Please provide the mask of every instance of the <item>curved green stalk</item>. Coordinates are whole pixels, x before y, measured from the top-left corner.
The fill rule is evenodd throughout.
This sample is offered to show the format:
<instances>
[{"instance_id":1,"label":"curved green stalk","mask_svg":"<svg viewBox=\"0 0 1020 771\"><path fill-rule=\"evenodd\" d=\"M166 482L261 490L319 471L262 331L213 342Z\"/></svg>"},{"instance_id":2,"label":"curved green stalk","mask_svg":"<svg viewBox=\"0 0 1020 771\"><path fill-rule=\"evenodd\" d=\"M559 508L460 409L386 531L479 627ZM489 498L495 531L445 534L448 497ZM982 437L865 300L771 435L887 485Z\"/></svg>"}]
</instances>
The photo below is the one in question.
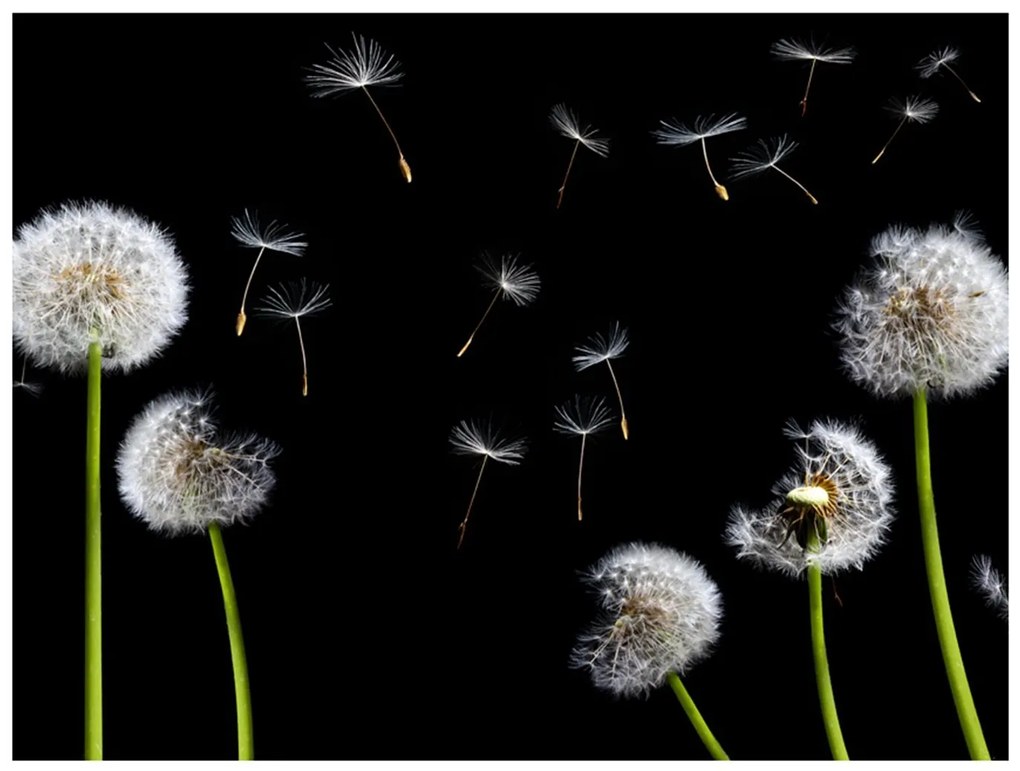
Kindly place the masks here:
<instances>
[{"instance_id":1,"label":"curved green stalk","mask_svg":"<svg viewBox=\"0 0 1020 771\"><path fill-rule=\"evenodd\" d=\"M100 469L101 366L102 348L98 341L93 341L88 348L87 387L86 488L85 589L86 620L85 625L85 744L84 755L86 760L103 760L102 694L102 622Z\"/></svg>"},{"instance_id":2,"label":"curved green stalk","mask_svg":"<svg viewBox=\"0 0 1020 771\"><path fill-rule=\"evenodd\" d=\"M222 591L233 666L238 730L238 760L252 760L254 756L251 701L246 656L237 601L221 530L218 524L213 522L208 529L213 549Z\"/></svg>"},{"instance_id":3,"label":"curved green stalk","mask_svg":"<svg viewBox=\"0 0 1020 771\"><path fill-rule=\"evenodd\" d=\"M971 759L991 759L983 734L969 686L954 626L941 558L931 475L926 394L922 388L914 394L913 403L916 468L923 549L928 583L940 646L955 705Z\"/></svg>"},{"instance_id":4,"label":"curved green stalk","mask_svg":"<svg viewBox=\"0 0 1020 771\"><path fill-rule=\"evenodd\" d=\"M830 748L834 759L839 760L849 760L838 718L828 665L824 632L822 589L822 574L817 564L812 562L807 568L809 591L812 645L817 687L823 720ZM807 547L809 551L816 551L819 543L817 534L812 528L809 532Z\"/></svg>"},{"instance_id":5,"label":"curved green stalk","mask_svg":"<svg viewBox=\"0 0 1020 771\"><path fill-rule=\"evenodd\" d=\"M666 678L699 736L714 760L729 760L728 756L710 730L676 672L670 672Z\"/></svg>"}]
</instances>

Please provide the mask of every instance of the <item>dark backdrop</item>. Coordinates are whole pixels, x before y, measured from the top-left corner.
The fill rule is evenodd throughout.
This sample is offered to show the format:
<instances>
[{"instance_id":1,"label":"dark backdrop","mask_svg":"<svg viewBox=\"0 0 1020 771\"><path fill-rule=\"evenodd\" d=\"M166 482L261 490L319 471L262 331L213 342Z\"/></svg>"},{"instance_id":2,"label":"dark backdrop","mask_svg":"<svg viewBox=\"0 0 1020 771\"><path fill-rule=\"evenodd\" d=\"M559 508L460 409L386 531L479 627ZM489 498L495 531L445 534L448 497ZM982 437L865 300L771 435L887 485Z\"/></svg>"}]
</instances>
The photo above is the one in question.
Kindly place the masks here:
<instances>
[{"instance_id":1,"label":"dark backdrop","mask_svg":"<svg viewBox=\"0 0 1020 771\"><path fill-rule=\"evenodd\" d=\"M810 654L806 585L738 563L720 537L731 504L763 505L793 456L781 429L788 419L858 419L896 470L899 513L889 544L864 570L838 577L839 607L826 581L829 658L847 746L853 758L965 758L930 614L916 520L910 402L877 401L839 373L837 337L829 330L837 297L862 263L872 236L893 222L923 226L969 208L1003 259L1007 250L1007 19L1005 15L394 16L19 15L14 18L14 224L67 200L100 199L131 207L172 232L192 278L190 321L165 355L137 372L103 379L105 745L108 758L228 758L236 751L230 659L211 547L203 537L161 538L130 517L118 499L113 459L128 423L152 399L171 389L213 385L223 426L269 435L283 446L273 503L249 525L226 532L248 647L259 758L703 758L707 755L670 692L626 702L601 693L566 663L576 635L593 613L577 574L616 544L636 540L666 543L698 558L721 587L727 611L716 653L687 674L688 689L733 758L826 758ZM28 368L42 396L14 392L13 750L17 758L75 758L81 753L84 380ZM970 681L993 756L1007 758L1007 629L969 588L968 562L978 552L1007 567L1007 381L972 397L931 407L933 461L946 571ZM329 283L334 308L305 324L312 391L302 399L295 331L252 316L241 340L233 332L239 297L254 254L230 239L230 219L248 208L308 234L305 257L266 254L252 288L256 301L270 283L302 276ZM588 444L585 522L575 519L576 440L551 434L552 406L579 392L613 395L605 368L574 373L571 348L617 319L630 329L632 345L617 367L633 433L626 444L614 429ZM303 76L335 46L348 47L352 30L375 39L403 63L403 87L375 91L416 175L403 182L390 140L362 94L312 100ZM474 459L451 455L447 435L458 419L491 416L530 440L523 465L487 468L462 552L455 537L478 469ZM462 360L454 356L490 298L474 269L482 250L520 252L542 276L542 294L528 309L500 303ZM728 204L714 196L697 147L664 148L649 135L661 119L731 111L748 116L750 129L710 141L716 172L730 187ZM817 207L774 172L731 182L727 159L760 138L787 132L802 145L783 165L821 200ZM808 68L769 58L773 40L808 35L860 51L852 66L819 65L806 118L798 108ZM549 127L548 112L562 100L613 139L608 160L581 149L560 211L553 207L572 144ZM937 99L942 110L930 125L907 125L877 166L869 163L896 124L882 107L890 97L918 93ZM984 101L979 106L948 76L921 82L912 65L942 45L959 46L958 70Z\"/></svg>"}]
</instances>

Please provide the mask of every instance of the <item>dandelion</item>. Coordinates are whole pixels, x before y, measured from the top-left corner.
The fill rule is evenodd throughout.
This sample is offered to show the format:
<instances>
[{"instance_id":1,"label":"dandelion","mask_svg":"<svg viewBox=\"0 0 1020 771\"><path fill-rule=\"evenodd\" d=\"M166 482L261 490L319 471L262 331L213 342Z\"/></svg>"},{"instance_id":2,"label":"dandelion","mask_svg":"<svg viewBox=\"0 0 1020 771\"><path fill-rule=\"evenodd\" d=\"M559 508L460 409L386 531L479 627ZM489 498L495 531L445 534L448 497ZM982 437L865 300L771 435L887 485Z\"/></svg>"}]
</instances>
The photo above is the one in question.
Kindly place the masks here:
<instances>
[{"instance_id":1,"label":"dandelion","mask_svg":"<svg viewBox=\"0 0 1020 771\"><path fill-rule=\"evenodd\" d=\"M938 106L936 102L916 96L911 96L902 101L896 98L891 99L886 109L894 115L901 117L893 133L871 163L877 163L904 125L908 122L924 124L932 120L938 113Z\"/></svg>"},{"instance_id":2,"label":"dandelion","mask_svg":"<svg viewBox=\"0 0 1020 771\"><path fill-rule=\"evenodd\" d=\"M466 533L466 529L486 464L490 458L494 461L517 466L523 458L526 451L525 439L501 437L490 422L486 423L462 420L453 429L449 439L454 453L466 455L482 455L482 462L464 518L459 526L457 548L461 548Z\"/></svg>"},{"instance_id":3,"label":"dandelion","mask_svg":"<svg viewBox=\"0 0 1020 771\"><path fill-rule=\"evenodd\" d=\"M239 611L220 526L245 522L266 505L276 478L268 463L279 451L275 443L255 435L222 435L213 417L211 392L188 391L168 394L150 403L132 423L122 443L117 460L120 496L128 509L154 531L171 536L209 532L222 591L233 666L238 730L238 756L242 761L254 758L249 680Z\"/></svg>"},{"instance_id":4,"label":"dandelion","mask_svg":"<svg viewBox=\"0 0 1020 771\"><path fill-rule=\"evenodd\" d=\"M42 212L34 222L21 226L12 251L12 328L16 345L38 365L55 367L64 372L87 372L86 470L85 645L85 758L102 759L102 697L100 443L101 370L126 372L146 362L164 349L184 324L187 316L187 273L170 236L161 229L133 212L98 202L66 203L57 210Z\"/></svg>"},{"instance_id":5,"label":"dandelion","mask_svg":"<svg viewBox=\"0 0 1020 771\"><path fill-rule=\"evenodd\" d=\"M589 338L585 343L575 348L575 354L572 358L576 371L580 371L596 365L605 362L609 370L616 392L621 412L621 429L625 440L629 439L629 428L625 413L621 390L611 363L612 359L621 357L629 345L629 341L627 329L621 327L617 320L612 326L607 336L597 333Z\"/></svg>"},{"instance_id":6,"label":"dandelion","mask_svg":"<svg viewBox=\"0 0 1020 771\"><path fill-rule=\"evenodd\" d=\"M716 194L724 201L729 201L728 190L715 178L709 162L705 139L745 129L747 125L746 119L734 113L717 117L713 115L696 117L692 128L675 120L660 122L663 127L652 132L659 144L677 146L683 146L700 141L707 171L714 185Z\"/></svg>"},{"instance_id":7,"label":"dandelion","mask_svg":"<svg viewBox=\"0 0 1020 771\"><path fill-rule=\"evenodd\" d=\"M558 191L558 197L556 208L560 208L569 176L578 148L582 145L601 157L607 157L609 150L609 140L599 136L597 131L589 125L582 127L575 113L561 103L553 106L550 118L553 125L560 134L575 141L563 182Z\"/></svg>"},{"instance_id":8,"label":"dandelion","mask_svg":"<svg viewBox=\"0 0 1020 771\"><path fill-rule=\"evenodd\" d=\"M574 399L554 408L558 418L554 423L554 430L561 433L581 436L581 445L577 484L577 506L578 520L582 521L582 475L585 447L588 436L602 431L612 423L613 419L612 413L601 397L593 398L575 395Z\"/></svg>"},{"instance_id":9,"label":"dandelion","mask_svg":"<svg viewBox=\"0 0 1020 771\"><path fill-rule=\"evenodd\" d=\"M517 305L523 307L534 301L540 291L540 281L538 276L529 265L521 264L517 255L504 255L497 260L487 254L483 254L482 263L477 268L485 278L485 283L493 287L494 294L482 317L457 355L458 359L464 354L499 298L512 301Z\"/></svg>"},{"instance_id":10,"label":"dandelion","mask_svg":"<svg viewBox=\"0 0 1020 771\"><path fill-rule=\"evenodd\" d=\"M411 169L405 158L395 134L369 90L369 86L395 86L403 77L399 63L392 55L385 52L376 41L353 34L354 46L352 51L335 50L326 45L332 56L326 63L313 65L306 80L316 97L340 95L352 90L361 89L369 99L391 137L399 156L399 167L408 184L412 181Z\"/></svg>"},{"instance_id":11,"label":"dandelion","mask_svg":"<svg viewBox=\"0 0 1020 771\"><path fill-rule=\"evenodd\" d=\"M26 381L27 358L23 362L23 366L21 376L19 380L13 382L13 389L20 389L33 396L38 396L42 390L41 384Z\"/></svg>"},{"instance_id":12,"label":"dandelion","mask_svg":"<svg viewBox=\"0 0 1020 771\"><path fill-rule=\"evenodd\" d=\"M302 396L308 396L308 377L307 360L300 321L301 317L314 315L323 311L331 306L332 302L327 295L329 287L302 278L299 282L294 282L270 288L268 294L262 299L263 305L255 309L264 315L281 319L293 319L296 325L303 366L303 379Z\"/></svg>"},{"instance_id":13,"label":"dandelion","mask_svg":"<svg viewBox=\"0 0 1020 771\"><path fill-rule=\"evenodd\" d=\"M722 607L720 591L701 565L687 555L662 546L631 543L612 550L584 574L583 579L599 599L601 615L579 639L571 658L571 667L589 670L595 686L625 697L645 695L668 681L712 758L729 759L709 729L679 677L708 656L719 635Z\"/></svg>"},{"instance_id":14,"label":"dandelion","mask_svg":"<svg viewBox=\"0 0 1020 771\"><path fill-rule=\"evenodd\" d=\"M247 318L245 311L245 305L254 274L265 250L275 251L300 257L304 252L308 244L301 240L305 234L286 231L286 226L272 221L264 230L259 225L257 213L251 216L245 208L243 218L233 217L231 234L242 246L259 249L243 293L240 310L236 322L236 332L239 337L243 332Z\"/></svg>"},{"instance_id":15,"label":"dandelion","mask_svg":"<svg viewBox=\"0 0 1020 771\"><path fill-rule=\"evenodd\" d=\"M991 558L986 555L978 555L973 558L971 575L973 586L985 599L987 606L997 611L1001 618L1008 619L1008 597L1005 579L1001 572L992 567Z\"/></svg>"},{"instance_id":16,"label":"dandelion","mask_svg":"<svg viewBox=\"0 0 1020 771\"><path fill-rule=\"evenodd\" d=\"M802 118L806 113L808 97L816 65L819 62L837 64L849 64L854 60L856 53L852 47L838 49L834 48L825 48L817 44L812 40L807 41L784 38L772 44L770 51L775 58L784 61L811 61L806 87L800 104L802 108Z\"/></svg>"},{"instance_id":17,"label":"dandelion","mask_svg":"<svg viewBox=\"0 0 1020 771\"><path fill-rule=\"evenodd\" d=\"M821 577L852 567L859 569L883 545L893 516L891 471L871 443L855 428L832 422L815 421L806 432L791 423L785 434L804 445L797 448L797 464L773 487L774 501L760 513L734 506L726 532L726 542L738 549L738 557L793 577L807 571L815 671L823 719L834 759L848 759L837 714L825 647Z\"/></svg>"},{"instance_id":18,"label":"dandelion","mask_svg":"<svg viewBox=\"0 0 1020 771\"><path fill-rule=\"evenodd\" d=\"M800 183L777 165L783 159L796 149L797 143L791 140L785 134L779 138L767 140L759 139L756 145L732 158L732 174L734 178L738 178L758 173L771 168L785 177L801 189L814 204L818 204L818 200Z\"/></svg>"},{"instance_id":19,"label":"dandelion","mask_svg":"<svg viewBox=\"0 0 1020 771\"><path fill-rule=\"evenodd\" d=\"M959 59L959 50L951 47L946 47L933 52L921 60L915 67L920 73L921 79L927 79L940 72L943 68L956 78L974 101L980 103L981 99L968 87L961 77L949 64Z\"/></svg>"}]
</instances>

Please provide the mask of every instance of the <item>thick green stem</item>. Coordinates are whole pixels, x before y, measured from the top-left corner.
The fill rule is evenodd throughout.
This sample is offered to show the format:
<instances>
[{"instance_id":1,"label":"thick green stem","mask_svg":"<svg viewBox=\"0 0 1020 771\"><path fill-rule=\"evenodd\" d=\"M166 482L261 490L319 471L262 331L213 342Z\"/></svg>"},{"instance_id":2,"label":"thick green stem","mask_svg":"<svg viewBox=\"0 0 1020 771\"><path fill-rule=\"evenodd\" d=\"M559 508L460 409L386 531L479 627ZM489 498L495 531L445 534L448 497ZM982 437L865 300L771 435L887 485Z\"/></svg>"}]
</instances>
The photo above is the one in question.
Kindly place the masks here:
<instances>
[{"instance_id":1,"label":"thick green stem","mask_svg":"<svg viewBox=\"0 0 1020 771\"><path fill-rule=\"evenodd\" d=\"M215 521L208 528L214 554L222 591L233 666L238 730L238 760L252 760L254 756L251 701L246 657L238 606L226 552L220 527Z\"/></svg>"},{"instance_id":2,"label":"thick green stem","mask_svg":"<svg viewBox=\"0 0 1020 771\"><path fill-rule=\"evenodd\" d=\"M927 576L937 632L945 666L961 727L972 759L991 759L989 754L969 686L953 622L941 557L931 476L926 394L923 388L914 394L913 405L916 467L922 539Z\"/></svg>"},{"instance_id":3,"label":"thick green stem","mask_svg":"<svg viewBox=\"0 0 1020 771\"><path fill-rule=\"evenodd\" d=\"M823 720L833 758L837 760L849 760L848 755L840 727L829 670L824 633L822 586L822 574L817 564L813 562L807 568L809 590L812 645L817 687ZM818 547L818 535L813 529L809 533L807 547L809 551L816 551Z\"/></svg>"},{"instance_id":4,"label":"thick green stem","mask_svg":"<svg viewBox=\"0 0 1020 771\"><path fill-rule=\"evenodd\" d=\"M101 369L102 347L98 341L93 341L88 348L87 389L86 484L85 592L86 619L85 624L85 760L103 760L102 694L102 621L101 552L100 465Z\"/></svg>"},{"instance_id":5,"label":"thick green stem","mask_svg":"<svg viewBox=\"0 0 1020 771\"><path fill-rule=\"evenodd\" d=\"M676 672L670 672L666 678L699 736L714 760L729 760L728 756L710 730Z\"/></svg>"}]
</instances>

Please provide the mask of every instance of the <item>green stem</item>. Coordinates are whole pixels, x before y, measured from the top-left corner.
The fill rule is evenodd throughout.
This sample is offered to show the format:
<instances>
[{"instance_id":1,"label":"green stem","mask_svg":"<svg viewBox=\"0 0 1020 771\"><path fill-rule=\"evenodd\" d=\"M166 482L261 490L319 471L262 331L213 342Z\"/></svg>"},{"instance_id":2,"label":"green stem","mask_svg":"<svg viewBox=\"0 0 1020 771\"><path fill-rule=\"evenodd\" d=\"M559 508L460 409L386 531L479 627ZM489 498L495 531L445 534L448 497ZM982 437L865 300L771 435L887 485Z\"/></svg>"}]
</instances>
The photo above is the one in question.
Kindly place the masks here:
<instances>
[{"instance_id":1,"label":"green stem","mask_svg":"<svg viewBox=\"0 0 1020 771\"><path fill-rule=\"evenodd\" d=\"M669 683L692 724L713 759L720 760L729 760L728 756L710 730L676 672L670 672L667 677Z\"/></svg>"},{"instance_id":2,"label":"green stem","mask_svg":"<svg viewBox=\"0 0 1020 771\"><path fill-rule=\"evenodd\" d=\"M807 567L809 591L812 643L815 672L818 692L823 720L833 758L837 760L849 760L838 718L829 670L824 633L822 589L822 573L816 562L811 562ZM812 528L809 532L807 547L808 551L816 551L818 547L818 535Z\"/></svg>"},{"instance_id":3,"label":"green stem","mask_svg":"<svg viewBox=\"0 0 1020 771\"><path fill-rule=\"evenodd\" d=\"M100 459L101 373L102 346L95 340L88 346L87 391L86 481L85 592L85 744L84 755L86 760L103 760L102 694L102 616L101 559Z\"/></svg>"},{"instance_id":4,"label":"green stem","mask_svg":"<svg viewBox=\"0 0 1020 771\"><path fill-rule=\"evenodd\" d=\"M247 664L237 601L221 530L218 524L213 522L208 529L213 549L222 591L233 666L238 730L238 760L252 760L254 756L253 747L252 712Z\"/></svg>"},{"instance_id":5,"label":"green stem","mask_svg":"<svg viewBox=\"0 0 1020 771\"><path fill-rule=\"evenodd\" d=\"M926 394L921 388L914 395L913 404L916 467L922 539L927 577L937 631L945 666L961 727L972 759L990 759L968 682L953 622L941 557L931 476Z\"/></svg>"}]
</instances>

